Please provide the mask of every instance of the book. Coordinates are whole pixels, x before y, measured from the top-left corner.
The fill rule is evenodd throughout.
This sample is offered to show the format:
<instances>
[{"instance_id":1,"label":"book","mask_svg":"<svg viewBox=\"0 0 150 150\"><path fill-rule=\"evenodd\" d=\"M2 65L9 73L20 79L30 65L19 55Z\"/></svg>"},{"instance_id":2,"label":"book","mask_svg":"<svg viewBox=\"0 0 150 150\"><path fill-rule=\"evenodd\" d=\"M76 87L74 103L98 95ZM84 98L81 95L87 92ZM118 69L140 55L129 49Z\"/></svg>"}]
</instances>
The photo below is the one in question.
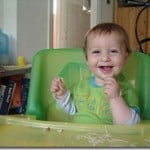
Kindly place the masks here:
<instances>
[{"instance_id":1,"label":"book","mask_svg":"<svg viewBox=\"0 0 150 150\"><path fill-rule=\"evenodd\" d=\"M0 110L0 114L4 115L8 114L9 108L11 104L13 95L16 85L16 83L14 81L9 80L5 81L4 85L5 83L6 86L5 91L4 89L4 94L2 100Z\"/></svg>"},{"instance_id":2,"label":"book","mask_svg":"<svg viewBox=\"0 0 150 150\"><path fill-rule=\"evenodd\" d=\"M1 101L0 114L3 115L6 113L7 107L6 109L7 103L6 105L7 101L8 90L8 86L6 82L2 84L4 85L4 91Z\"/></svg>"},{"instance_id":3,"label":"book","mask_svg":"<svg viewBox=\"0 0 150 150\"><path fill-rule=\"evenodd\" d=\"M18 113L24 114L25 113L27 100L29 87L30 79L25 77L23 77L22 80L21 96L21 106Z\"/></svg>"},{"instance_id":4,"label":"book","mask_svg":"<svg viewBox=\"0 0 150 150\"><path fill-rule=\"evenodd\" d=\"M0 109L1 107L4 95L5 89L6 89L6 85L2 84L0 86Z\"/></svg>"},{"instance_id":5,"label":"book","mask_svg":"<svg viewBox=\"0 0 150 150\"><path fill-rule=\"evenodd\" d=\"M13 81L9 81L11 83L9 86L12 86L10 87L12 89L8 92L9 94L8 94L8 98L10 99L8 100L8 107L6 112L6 114L9 114L9 110L12 104L12 100L13 100L14 92L16 88L16 82ZM12 88L11 87L12 87Z\"/></svg>"},{"instance_id":6,"label":"book","mask_svg":"<svg viewBox=\"0 0 150 150\"><path fill-rule=\"evenodd\" d=\"M17 114L17 109L21 107L21 90L22 86L21 85L22 75L14 75L16 76L12 76L8 79L15 82L16 83L16 87L12 98L12 102L10 108L9 107L9 112L7 113L12 114Z\"/></svg>"},{"instance_id":7,"label":"book","mask_svg":"<svg viewBox=\"0 0 150 150\"><path fill-rule=\"evenodd\" d=\"M1 86L0 84L0 114L23 114L25 113L27 100L28 95L29 85L30 79L21 75L15 75L3 79L2 84Z\"/></svg>"}]
</instances>

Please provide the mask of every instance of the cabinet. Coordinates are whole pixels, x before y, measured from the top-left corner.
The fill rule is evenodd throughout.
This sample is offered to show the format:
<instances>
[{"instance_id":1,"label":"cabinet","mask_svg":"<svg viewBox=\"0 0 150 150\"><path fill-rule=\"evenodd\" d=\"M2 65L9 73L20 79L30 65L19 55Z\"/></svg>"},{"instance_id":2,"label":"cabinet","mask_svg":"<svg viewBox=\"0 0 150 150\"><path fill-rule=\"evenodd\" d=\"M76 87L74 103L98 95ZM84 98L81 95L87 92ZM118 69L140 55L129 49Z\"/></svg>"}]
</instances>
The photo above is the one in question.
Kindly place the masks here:
<instances>
[{"instance_id":1,"label":"cabinet","mask_svg":"<svg viewBox=\"0 0 150 150\"><path fill-rule=\"evenodd\" d=\"M138 43L136 39L135 32L135 24L136 18L138 14L143 8L144 7L119 7L118 5L118 1L115 1L114 16L114 22L119 24L123 26L126 30L128 34L130 39L131 49L135 51L135 50L139 49ZM141 14L139 18L137 32L138 30L139 39L150 38L150 7L146 8ZM143 48L145 52L150 53L150 41L143 44L142 45Z\"/></svg>"},{"instance_id":2,"label":"cabinet","mask_svg":"<svg viewBox=\"0 0 150 150\"><path fill-rule=\"evenodd\" d=\"M30 80L28 76L27 78L27 74L30 73L31 67L31 65L26 65L25 67L11 66L5 66L1 69L0 70L0 114L4 115L7 114L21 114L25 112L25 108L28 94L29 82Z\"/></svg>"}]
</instances>

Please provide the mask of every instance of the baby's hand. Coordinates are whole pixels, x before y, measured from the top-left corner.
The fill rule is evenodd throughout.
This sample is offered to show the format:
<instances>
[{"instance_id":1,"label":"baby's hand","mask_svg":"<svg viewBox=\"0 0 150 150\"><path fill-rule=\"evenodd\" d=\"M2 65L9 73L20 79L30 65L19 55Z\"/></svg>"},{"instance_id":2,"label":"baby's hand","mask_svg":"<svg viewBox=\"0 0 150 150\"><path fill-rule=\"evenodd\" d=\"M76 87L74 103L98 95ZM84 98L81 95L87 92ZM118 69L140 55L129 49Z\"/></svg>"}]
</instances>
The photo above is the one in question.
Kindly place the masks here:
<instances>
[{"instance_id":1,"label":"baby's hand","mask_svg":"<svg viewBox=\"0 0 150 150\"><path fill-rule=\"evenodd\" d=\"M104 79L104 90L107 95L109 99L113 99L119 97L120 95L120 88L119 84L115 78L113 77L108 77Z\"/></svg>"},{"instance_id":2,"label":"baby's hand","mask_svg":"<svg viewBox=\"0 0 150 150\"><path fill-rule=\"evenodd\" d=\"M59 77L55 77L57 78L54 78L52 82L51 86L50 90L51 88L51 91L57 99L63 99L67 91L67 90L62 79Z\"/></svg>"}]
</instances>

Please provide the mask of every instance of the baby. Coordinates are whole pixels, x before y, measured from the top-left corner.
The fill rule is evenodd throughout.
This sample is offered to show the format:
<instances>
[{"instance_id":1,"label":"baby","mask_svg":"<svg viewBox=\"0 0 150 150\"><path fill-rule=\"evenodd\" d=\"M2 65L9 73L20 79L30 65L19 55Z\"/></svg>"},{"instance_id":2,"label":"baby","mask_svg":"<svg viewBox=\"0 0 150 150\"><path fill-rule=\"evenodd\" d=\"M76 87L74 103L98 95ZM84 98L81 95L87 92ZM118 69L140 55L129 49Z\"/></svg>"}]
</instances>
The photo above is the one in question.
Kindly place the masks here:
<instances>
[{"instance_id":1,"label":"baby","mask_svg":"<svg viewBox=\"0 0 150 150\"><path fill-rule=\"evenodd\" d=\"M125 78L121 72L131 52L129 44L129 39L127 34L123 27L114 23L102 23L95 26L86 33L85 37L83 50L84 50L86 61L90 71L92 75L88 78L85 78L78 83L74 88L73 92L71 93L61 78L57 77L52 81L51 87L51 91L59 106L67 113L73 116L73 121L80 123L106 124L113 124L126 125L135 124L139 123L140 119L140 110L138 104L138 100L136 95L132 87L128 83Z\"/></svg>"}]
</instances>

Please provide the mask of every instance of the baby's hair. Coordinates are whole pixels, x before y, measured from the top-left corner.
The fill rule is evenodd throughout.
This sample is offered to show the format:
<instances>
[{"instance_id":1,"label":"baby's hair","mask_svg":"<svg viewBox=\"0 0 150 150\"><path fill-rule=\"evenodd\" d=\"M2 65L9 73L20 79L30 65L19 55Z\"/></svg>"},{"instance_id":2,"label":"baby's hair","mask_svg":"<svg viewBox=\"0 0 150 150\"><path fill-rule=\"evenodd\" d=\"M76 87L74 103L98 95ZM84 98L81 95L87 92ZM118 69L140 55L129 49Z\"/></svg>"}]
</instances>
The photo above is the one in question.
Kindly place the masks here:
<instances>
[{"instance_id":1,"label":"baby's hair","mask_svg":"<svg viewBox=\"0 0 150 150\"><path fill-rule=\"evenodd\" d=\"M124 46L127 52L130 53L131 53L130 45L129 40L128 34L127 33L125 29L121 26L115 23L101 23L99 24L98 24L92 28L85 34L84 41L83 49L86 57L87 59L87 55L86 53L88 46L88 37L91 35L102 35L114 33L118 33L119 34L121 38L121 42L124 43Z\"/></svg>"}]
</instances>

